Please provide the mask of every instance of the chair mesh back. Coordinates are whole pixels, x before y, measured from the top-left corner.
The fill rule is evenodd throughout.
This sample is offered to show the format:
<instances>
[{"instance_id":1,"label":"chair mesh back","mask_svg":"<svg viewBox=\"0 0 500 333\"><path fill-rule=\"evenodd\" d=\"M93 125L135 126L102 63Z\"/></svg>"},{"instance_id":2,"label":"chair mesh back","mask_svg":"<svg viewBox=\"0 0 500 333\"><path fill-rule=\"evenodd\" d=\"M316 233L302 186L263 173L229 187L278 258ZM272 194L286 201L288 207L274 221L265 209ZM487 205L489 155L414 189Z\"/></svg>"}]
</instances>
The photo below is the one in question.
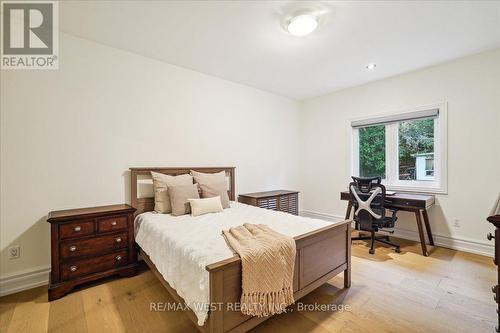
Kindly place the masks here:
<instances>
[{"instance_id":1,"label":"chair mesh back","mask_svg":"<svg viewBox=\"0 0 500 333\"><path fill-rule=\"evenodd\" d=\"M386 194L386 190L384 185L371 182L370 183L361 185L357 182L351 182L349 185L350 198L355 210L355 215L359 221L366 220L371 223L372 218L379 219L385 217L385 211L384 206ZM372 197L368 210L363 208L374 192L378 192L378 194ZM358 202L357 196L362 201L363 202ZM355 191L356 195L353 195ZM366 189L368 187L368 192Z\"/></svg>"}]
</instances>

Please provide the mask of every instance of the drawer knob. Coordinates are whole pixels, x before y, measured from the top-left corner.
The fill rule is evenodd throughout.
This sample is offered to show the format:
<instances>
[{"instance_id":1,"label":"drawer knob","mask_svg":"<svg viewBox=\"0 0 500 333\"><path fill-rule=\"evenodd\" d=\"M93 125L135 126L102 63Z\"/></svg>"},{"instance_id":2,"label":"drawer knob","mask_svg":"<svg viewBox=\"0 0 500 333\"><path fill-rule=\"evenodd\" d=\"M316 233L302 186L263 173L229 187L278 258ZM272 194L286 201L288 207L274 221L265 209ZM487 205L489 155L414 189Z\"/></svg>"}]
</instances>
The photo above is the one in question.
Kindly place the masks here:
<instances>
[{"instance_id":1,"label":"drawer knob","mask_svg":"<svg viewBox=\"0 0 500 333\"><path fill-rule=\"evenodd\" d=\"M70 252L72 252L76 251L77 247L76 249L76 246L70 246L69 249Z\"/></svg>"},{"instance_id":2,"label":"drawer knob","mask_svg":"<svg viewBox=\"0 0 500 333\"><path fill-rule=\"evenodd\" d=\"M115 239L117 243L120 243L122 241L121 237L118 237Z\"/></svg>"},{"instance_id":3,"label":"drawer knob","mask_svg":"<svg viewBox=\"0 0 500 333\"><path fill-rule=\"evenodd\" d=\"M490 240L494 239L495 237L490 233L487 234L487 239Z\"/></svg>"},{"instance_id":4,"label":"drawer knob","mask_svg":"<svg viewBox=\"0 0 500 333\"><path fill-rule=\"evenodd\" d=\"M78 269L77 266L73 265L74 266L70 266L70 271L73 272L74 272Z\"/></svg>"},{"instance_id":5,"label":"drawer knob","mask_svg":"<svg viewBox=\"0 0 500 333\"><path fill-rule=\"evenodd\" d=\"M116 260L119 261L123 258L119 255L117 257L116 255Z\"/></svg>"},{"instance_id":6,"label":"drawer knob","mask_svg":"<svg viewBox=\"0 0 500 333\"><path fill-rule=\"evenodd\" d=\"M112 226L116 226L117 224L117 222L116 221L112 221L111 224Z\"/></svg>"},{"instance_id":7,"label":"drawer knob","mask_svg":"<svg viewBox=\"0 0 500 333\"><path fill-rule=\"evenodd\" d=\"M75 228L74 226L74 231L76 232L80 232L81 231L81 227L80 226L76 226Z\"/></svg>"}]
</instances>

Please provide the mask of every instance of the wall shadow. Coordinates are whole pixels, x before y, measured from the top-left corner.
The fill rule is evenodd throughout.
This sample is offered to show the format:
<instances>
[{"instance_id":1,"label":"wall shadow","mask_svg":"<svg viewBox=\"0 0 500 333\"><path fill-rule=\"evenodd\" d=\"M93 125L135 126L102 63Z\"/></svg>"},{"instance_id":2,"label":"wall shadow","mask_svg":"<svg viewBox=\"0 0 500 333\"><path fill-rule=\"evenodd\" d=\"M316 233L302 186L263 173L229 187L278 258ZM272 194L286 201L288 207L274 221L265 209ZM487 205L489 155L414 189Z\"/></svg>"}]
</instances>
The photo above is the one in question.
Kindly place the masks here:
<instances>
[{"instance_id":1,"label":"wall shadow","mask_svg":"<svg viewBox=\"0 0 500 333\"><path fill-rule=\"evenodd\" d=\"M131 202L131 174L130 170L129 170L122 172L123 181L124 185L125 197L125 203L130 204Z\"/></svg>"},{"instance_id":2,"label":"wall shadow","mask_svg":"<svg viewBox=\"0 0 500 333\"><path fill-rule=\"evenodd\" d=\"M7 277L20 274L26 274L31 272L50 268L51 239L50 232L50 225L47 221L47 216L45 215L36 220L32 225L16 238L7 244L1 244L1 248L0 255L1 259L0 270L0 277L4 278ZM13 246L20 245L20 257L16 259L9 259L8 254L8 249ZM42 262L47 264L41 266L38 264Z\"/></svg>"}]
</instances>

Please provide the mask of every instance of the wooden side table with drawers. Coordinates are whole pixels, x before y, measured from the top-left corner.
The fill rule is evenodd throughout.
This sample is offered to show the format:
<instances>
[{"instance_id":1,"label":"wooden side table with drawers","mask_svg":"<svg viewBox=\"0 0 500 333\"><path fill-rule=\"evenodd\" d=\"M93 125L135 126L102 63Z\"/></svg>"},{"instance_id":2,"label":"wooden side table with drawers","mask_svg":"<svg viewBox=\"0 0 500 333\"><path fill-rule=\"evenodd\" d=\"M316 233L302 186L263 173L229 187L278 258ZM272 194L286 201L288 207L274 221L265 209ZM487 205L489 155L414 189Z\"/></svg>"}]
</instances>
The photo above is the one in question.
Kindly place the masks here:
<instances>
[{"instance_id":1,"label":"wooden side table with drawers","mask_svg":"<svg viewBox=\"0 0 500 333\"><path fill-rule=\"evenodd\" d=\"M137 273L137 258L134 241L134 230L133 225L135 208L124 204L98 207L76 209L50 212L47 220L51 225L51 269L49 287L49 302L62 297L78 285L113 275L132 276Z\"/></svg>"}]
</instances>

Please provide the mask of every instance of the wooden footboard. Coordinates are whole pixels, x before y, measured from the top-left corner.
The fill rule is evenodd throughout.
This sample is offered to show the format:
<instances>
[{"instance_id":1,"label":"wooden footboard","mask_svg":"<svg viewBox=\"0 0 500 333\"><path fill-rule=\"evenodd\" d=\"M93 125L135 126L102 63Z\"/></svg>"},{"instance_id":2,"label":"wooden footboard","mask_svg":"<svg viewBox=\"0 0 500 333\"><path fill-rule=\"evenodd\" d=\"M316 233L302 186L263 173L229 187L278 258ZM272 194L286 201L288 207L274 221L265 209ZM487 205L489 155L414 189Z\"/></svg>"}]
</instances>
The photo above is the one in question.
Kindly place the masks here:
<instances>
[{"instance_id":1,"label":"wooden footboard","mask_svg":"<svg viewBox=\"0 0 500 333\"><path fill-rule=\"evenodd\" d=\"M342 223L327 227L296 237L295 236L297 252L294 279L294 297L296 301L314 290L339 273L344 272L344 287L350 287L350 220ZM237 256L230 259L206 266L210 276L210 301L215 304L223 303L220 311L211 311L206 325L210 333L235 332L246 332L268 318L261 318L246 316L238 311L232 311L228 304L239 303L241 294L241 259Z\"/></svg>"},{"instance_id":2,"label":"wooden footboard","mask_svg":"<svg viewBox=\"0 0 500 333\"><path fill-rule=\"evenodd\" d=\"M295 236L297 252L294 277L294 296L296 301L306 295L340 273L344 271L344 287L350 287L351 254L350 237L351 239L350 220L330 226L296 237ZM230 333L246 332L270 317L259 318L243 315L239 310L234 308L233 304L239 304L242 290L242 279L241 262L239 255L235 257L212 264L205 267L209 272L210 303L216 305L217 310L209 312L209 317L204 326L197 326L201 332L212 333ZM141 250L142 257L155 274L178 302L183 302L182 298L171 288L158 271L147 255ZM193 312L188 312L188 315L196 324L197 320Z\"/></svg>"}]
</instances>

